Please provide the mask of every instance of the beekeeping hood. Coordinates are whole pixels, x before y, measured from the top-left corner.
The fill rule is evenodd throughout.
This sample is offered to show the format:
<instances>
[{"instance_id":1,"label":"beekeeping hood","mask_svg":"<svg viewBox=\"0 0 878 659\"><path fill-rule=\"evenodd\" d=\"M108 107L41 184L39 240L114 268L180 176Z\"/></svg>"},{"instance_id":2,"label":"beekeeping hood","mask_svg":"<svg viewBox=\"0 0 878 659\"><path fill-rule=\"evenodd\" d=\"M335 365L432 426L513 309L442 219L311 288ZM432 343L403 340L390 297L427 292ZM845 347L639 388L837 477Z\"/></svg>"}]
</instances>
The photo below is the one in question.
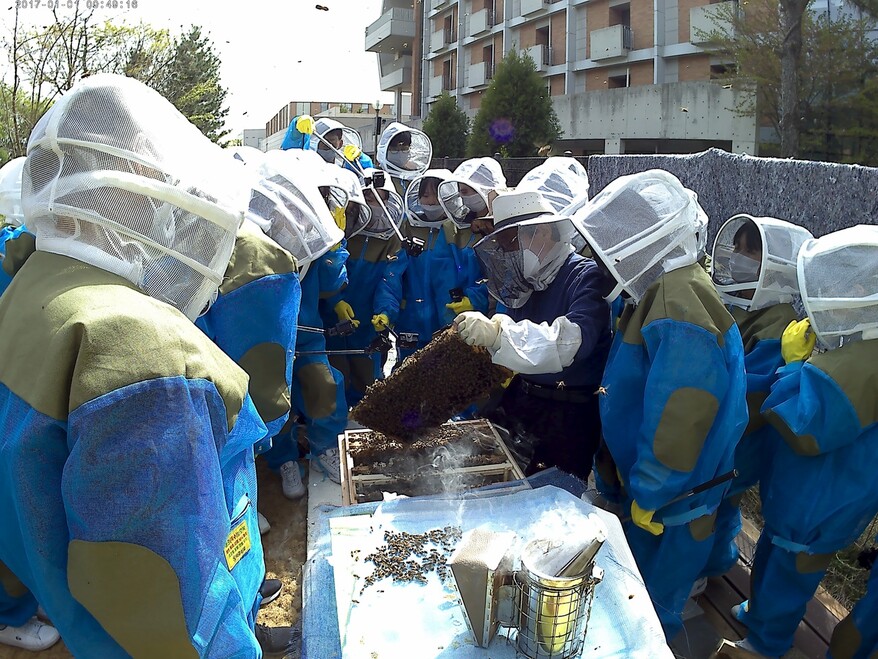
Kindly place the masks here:
<instances>
[{"instance_id":1,"label":"beekeeping hood","mask_svg":"<svg viewBox=\"0 0 878 659\"><path fill-rule=\"evenodd\" d=\"M300 268L305 268L343 238L343 232L336 224L319 190L319 174L323 169L324 161L313 152L298 150L273 150L266 153L258 168L261 179L252 192L248 216L271 238L295 257Z\"/></svg>"},{"instance_id":2,"label":"beekeeping hood","mask_svg":"<svg viewBox=\"0 0 878 659\"><path fill-rule=\"evenodd\" d=\"M767 217L754 217L744 214L738 214L724 223L717 234L712 253L712 278L721 297L725 303L752 311L783 303L793 303L799 294L796 266L798 253L802 244L813 237L806 229L783 220ZM735 251L735 236L742 232L748 223L755 227L761 242L761 259L754 264L751 257ZM752 292L752 300L742 296L746 291Z\"/></svg>"},{"instance_id":3,"label":"beekeeping hood","mask_svg":"<svg viewBox=\"0 0 878 659\"><path fill-rule=\"evenodd\" d=\"M580 162L574 158L568 157L550 157L537 167L528 172L517 186L517 190L539 192L552 206L556 212L560 212L569 206L575 198L585 196L586 201L589 188L589 183L586 171Z\"/></svg>"},{"instance_id":4,"label":"beekeeping hood","mask_svg":"<svg viewBox=\"0 0 878 659\"><path fill-rule=\"evenodd\" d=\"M377 159L380 166L390 175L406 180L411 180L425 173L430 165L432 157L432 144L428 136L421 131L409 127L399 122L392 122L381 134L377 150ZM393 138L403 133L408 133L412 143L408 148L398 151L389 151L388 147Z\"/></svg>"},{"instance_id":5,"label":"beekeeping hood","mask_svg":"<svg viewBox=\"0 0 878 659\"><path fill-rule=\"evenodd\" d=\"M469 226L473 219L487 215L488 211L488 193L494 190L506 188L506 178L499 163L493 157L467 159L455 169L450 179L441 183L438 190L440 204L457 227L462 228Z\"/></svg>"},{"instance_id":6,"label":"beekeeping hood","mask_svg":"<svg viewBox=\"0 0 878 659\"><path fill-rule=\"evenodd\" d=\"M558 272L571 253L579 250L585 243L569 218L556 214L550 204L537 192L522 192L517 190L499 194L492 203L494 215L494 231L476 244L474 249L487 279L487 286L490 294L509 308L518 308L524 305L534 291L545 290L554 280Z\"/></svg>"},{"instance_id":7,"label":"beekeeping hood","mask_svg":"<svg viewBox=\"0 0 878 659\"><path fill-rule=\"evenodd\" d=\"M826 349L834 349L852 341L878 338L878 226L859 225L815 239L809 239L801 246L797 261L797 272L800 290L805 309L820 342Z\"/></svg>"},{"instance_id":8,"label":"beekeeping hood","mask_svg":"<svg viewBox=\"0 0 878 659\"><path fill-rule=\"evenodd\" d=\"M595 258L601 262L617 282L617 286L606 298L611 302L624 290L636 304L652 283L665 273L696 262L697 249L696 236L697 203L676 177L663 170L649 170L644 172L617 178L589 202L578 198L572 205L574 225L588 243Z\"/></svg>"},{"instance_id":9,"label":"beekeeping hood","mask_svg":"<svg viewBox=\"0 0 878 659\"><path fill-rule=\"evenodd\" d=\"M172 305L194 320L215 298L233 249L237 229L243 220L252 184L246 168L209 140L161 95L133 78L102 73L83 79L54 103L38 122L29 139L22 183L22 205L29 230L36 235L36 249L65 255L123 276L151 296Z\"/></svg>"}]
</instances>

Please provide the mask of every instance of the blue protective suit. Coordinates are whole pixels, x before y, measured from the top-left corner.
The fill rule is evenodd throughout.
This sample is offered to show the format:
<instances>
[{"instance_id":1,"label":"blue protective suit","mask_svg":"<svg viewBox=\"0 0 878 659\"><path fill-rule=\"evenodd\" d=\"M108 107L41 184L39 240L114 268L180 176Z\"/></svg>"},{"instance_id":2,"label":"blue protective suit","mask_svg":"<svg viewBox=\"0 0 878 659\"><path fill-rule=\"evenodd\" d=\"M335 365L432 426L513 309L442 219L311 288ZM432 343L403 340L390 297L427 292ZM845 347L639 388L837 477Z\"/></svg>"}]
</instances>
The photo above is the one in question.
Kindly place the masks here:
<instances>
[{"instance_id":1,"label":"blue protective suit","mask_svg":"<svg viewBox=\"0 0 878 659\"><path fill-rule=\"evenodd\" d=\"M279 433L289 417L294 348L301 292L295 259L250 222L245 222L238 233L232 255L216 300L207 313L195 322L222 350L246 371L250 378L249 393L268 431L266 436L255 448L258 455L271 447L271 438Z\"/></svg>"},{"instance_id":2,"label":"blue protective suit","mask_svg":"<svg viewBox=\"0 0 878 659\"><path fill-rule=\"evenodd\" d=\"M322 333L301 331L297 332L295 347L296 353L293 365L292 408L303 416L312 455L318 456L331 448L337 447L337 436L346 428L348 408L344 396L344 383L341 374L329 365L327 354L307 355L301 353L326 351L326 340ZM348 250L342 244L313 262L301 283L301 301L298 319L298 325L323 328L319 307L320 299L335 299L348 282L345 264L348 257ZM285 428L281 434L275 437L273 448L265 453L269 466L277 470L284 462L297 460L299 456L297 442L292 428Z\"/></svg>"},{"instance_id":3,"label":"blue protective suit","mask_svg":"<svg viewBox=\"0 0 878 659\"><path fill-rule=\"evenodd\" d=\"M878 481L875 477L875 457L878 453L878 378L874 365L878 356L878 340L853 342L805 361L783 366L761 411L785 441L778 443L770 470L764 475L760 489L763 499L764 530L757 546L751 578L751 599L739 616L750 630L748 637L755 648L767 655L781 655L791 646L797 626L834 553L855 542L878 512Z\"/></svg>"},{"instance_id":4,"label":"blue protective suit","mask_svg":"<svg viewBox=\"0 0 878 659\"><path fill-rule=\"evenodd\" d=\"M865 594L854 607L846 618L839 622L832 634L828 655L829 659L874 659L878 654L878 588L878 567L873 565Z\"/></svg>"},{"instance_id":5,"label":"blue protective suit","mask_svg":"<svg viewBox=\"0 0 878 659\"><path fill-rule=\"evenodd\" d=\"M446 326L446 305L450 300L449 290L455 288L456 274L451 265L453 261L448 244L443 237L441 227L414 227L406 223L403 227L403 234L407 237L418 237L425 241L424 251L417 256L409 256L403 248L396 254L399 264L394 273L388 274L381 283L376 300L378 313L387 314L398 333L417 333L417 341L414 348L400 348L398 364L416 350L425 347L430 341L434 333Z\"/></svg>"},{"instance_id":6,"label":"blue protective suit","mask_svg":"<svg viewBox=\"0 0 878 659\"><path fill-rule=\"evenodd\" d=\"M697 263L663 274L647 291L638 304L625 306L603 378L600 410L604 440L624 483L624 511L629 511L633 499L645 510L655 510L654 520L664 524L664 532L656 537L629 522L625 532L668 639L673 638L682 626L681 614L686 600L713 547L713 518L725 491L720 486L668 506L670 501L688 490L732 469L735 448L747 422L743 345L737 326L723 305L708 275Z\"/></svg>"},{"instance_id":7,"label":"blue protective suit","mask_svg":"<svg viewBox=\"0 0 878 659\"><path fill-rule=\"evenodd\" d=\"M281 145L281 150L296 149L309 149L311 135L302 133L296 127L296 123L301 115L297 115L291 120Z\"/></svg>"},{"instance_id":8,"label":"blue protective suit","mask_svg":"<svg viewBox=\"0 0 878 659\"><path fill-rule=\"evenodd\" d=\"M7 262L7 246L14 244L12 241L16 241L22 236L29 238L32 246L33 239L23 225L19 226L5 225L0 228L0 267L0 296L4 292L11 282L13 276L20 264L14 264L14 258L10 255L9 262Z\"/></svg>"},{"instance_id":9,"label":"blue protective suit","mask_svg":"<svg viewBox=\"0 0 878 659\"><path fill-rule=\"evenodd\" d=\"M488 314L488 297L487 284L479 261L472 247L483 237L473 233L470 228L462 229L457 227L450 221L443 225L439 241L447 245L447 249L440 245L437 258L449 260L440 267L443 274L449 269L453 272L453 279L448 289L461 288L464 296L469 298L474 310ZM457 314L446 306L443 317L443 325L448 325L453 321ZM450 295L445 304L451 301Z\"/></svg>"},{"instance_id":10,"label":"blue protective suit","mask_svg":"<svg viewBox=\"0 0 878 659\"><path fill-rule=\"evenodd\" d=\"M360 321L359 327L350 335L343 337L328 337L326 343L328 350L348 350L365 349L378 337L370 320L376 313L376 298L379 285L386 276L398 276L402 263L396 256L400 248L400 243L397 237L386 240L360 235L346 241L349 255L346 266L349 281L339 297L353 308L355 318ZM382 376L382 353L376 352L371 355L353 356L331 355L329 360L333 367L343 374L345 383L345 396L348 406L355 406L362 397L367 386ZM323 317L324 326L330 327L339 321L331 305L328 301L324 306Z\"/></svg>"},{"instance_id":11,"label":"blue protective suit","mask_svg":"<svg viewBox=\"0 0 878 659\"><path fill-rule=\"evenodd\" d=\"M781 336L790 321L798 319L795 310L788 304L780 304L750 312L737 307L729 307L741 333L744 346L749 422L735 452L735 468L738 472L717 512L716 541L710 558L701 576L716 576L726 573L735 563L739 555L735 539L741 529L740 502L743 492L758 483L766 470L770 468L772 457L780 438L776 431L763 417L760 410L776 378L777 369L784 365L780 345Z\"/></svg>"},{"instance_id":12,"label":"blue protective suit","mask_svg":"<svg viewBox=\"0 0 878 659\"><path fill-rule=\"evenodd\" d=\"M17 349L0 363L0 426L0 560L41 603L75 657L173 656L178 657L261 657L253 630L265 568L256 515L256 485L253 444L267 432L247 393L247 375L178 311L145 295L121 277L63 256L36 251L23 266L0 301L0 333L17 336Z\"/></svg>"}]
</instances>

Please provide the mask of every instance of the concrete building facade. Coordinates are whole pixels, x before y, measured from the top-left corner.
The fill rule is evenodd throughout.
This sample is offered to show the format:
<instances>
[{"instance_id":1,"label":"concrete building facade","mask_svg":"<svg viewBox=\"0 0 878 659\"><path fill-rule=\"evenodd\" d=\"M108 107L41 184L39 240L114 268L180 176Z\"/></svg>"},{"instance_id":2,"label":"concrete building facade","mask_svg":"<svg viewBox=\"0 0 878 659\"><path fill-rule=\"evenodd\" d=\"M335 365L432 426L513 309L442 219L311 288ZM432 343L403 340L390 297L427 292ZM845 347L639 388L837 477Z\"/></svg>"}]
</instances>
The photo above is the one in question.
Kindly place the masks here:
<instances>
[{"instance_id":1,"label":"concrete building facade","mask_svg":"<svg viewBox=\"0 0 878 659\"><path fill-rule=\"evenodd\" d=\"M744 92L716 83L725 66L705 51L704 34L714 29L731 29L718 18L718 5L735 7L734 0L711 4L708 0L408 0L384 0L381 17L366 29L366 49L379 53L382 90L412 94L412 115L424 117L443 90L455 96L460 107L473 117L500 61L512 48L529 55L545 81L563 129L562 142L555 144L555 151L569 149L577 156L592 153L662 153L696 151L713 146L741 153L756 153L756 119L737 114Z\"/></svg>"}]
</instances>

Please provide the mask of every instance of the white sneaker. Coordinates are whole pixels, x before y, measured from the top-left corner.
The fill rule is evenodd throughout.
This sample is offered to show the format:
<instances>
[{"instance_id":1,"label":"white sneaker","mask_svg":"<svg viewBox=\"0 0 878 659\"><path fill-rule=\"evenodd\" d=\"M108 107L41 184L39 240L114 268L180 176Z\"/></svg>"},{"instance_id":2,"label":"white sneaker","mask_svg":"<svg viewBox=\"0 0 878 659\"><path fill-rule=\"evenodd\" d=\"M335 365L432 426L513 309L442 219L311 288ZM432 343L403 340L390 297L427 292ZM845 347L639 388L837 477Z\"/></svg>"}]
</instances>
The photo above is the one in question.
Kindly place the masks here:
<instances>
[{"instance_id":1,"label":"white sneaker","mask_svg":"<svg viewBox=\"0 0 878 659\"><path fill-rule=\"evenodd\" d=\"M0 626L0 643L33 651L39 651L47 649L53 645L60 639L60 635L55 628L36 619L32 618L20 627Z\"/></svg>"},{"instance_id":2,"label":"white sneaker","mask_svg":"<svg viewBox=\"0 0 878 659\"><path fill-rule=\"evenodd\" d=\"M706 589L708 581L707 577L702 577L696 580L691 589L689 596L690 599L697 597L702 594L703 594Z\"/></svg>"},{"instance_id":3,"label":"white sneaker","mask_svg":"<svg viewBox=\"0 0 878 659\"><path fill-rule=\"evenodd\" d=\"M338 448L331 448L326 451L317 458L318 465L331 481L337 484L341 483L340 453Z\"/></svg>"},{"instance_id":4,"label":"white sneaker","mask_svg":"<svg viewBox=\"0 0 878 659\"><path fill-rule=\"evenodd\" d=\"M264 535L269 532L271 528L270 524L266 518L262 514L258 512L258 523L260 535Z\"/></svg>"},{"instance_id":5,"label":"white sneaker","mask_svg":"<svg viewBox=\"0 0 878 659\"><path fill-rule=\"evenodd\" d=\"M304 496L306 491L301 479L301 473L297 462L293 461L288 461L281 465L280 470L282 481L282 488L284 496L289 499L294 500L298 499Z\"/></svg>"}]
</instances>

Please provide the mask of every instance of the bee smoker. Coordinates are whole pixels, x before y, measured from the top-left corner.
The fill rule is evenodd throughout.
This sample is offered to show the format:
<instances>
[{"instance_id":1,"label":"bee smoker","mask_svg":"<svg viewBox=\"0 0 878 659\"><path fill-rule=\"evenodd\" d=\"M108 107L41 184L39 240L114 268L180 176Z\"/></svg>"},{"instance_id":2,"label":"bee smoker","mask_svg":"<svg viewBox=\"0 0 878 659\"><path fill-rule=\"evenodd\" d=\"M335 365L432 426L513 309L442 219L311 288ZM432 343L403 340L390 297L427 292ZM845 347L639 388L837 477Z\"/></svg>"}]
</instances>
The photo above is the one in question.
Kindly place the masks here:
<instances>
[{"instance_id":1,"label":"bee smoker","mask_svg":"<svg viewBox=\"0 0 878 659\"><path fill-rule=\"evenodd\" d=\"M475 642L480 647L488 647L500 626L517 629L516 647L518 654L533 659L565 659L577 656L582 649L595 587L602 579L604 571L593 562L606 537L606 528L597 516L589 515L584 529L578 530L574 538L532 540L518 556L513 556L514 534L492 533L478 528L466 533L449 561Z\"/></svg>"}]
</instances>

